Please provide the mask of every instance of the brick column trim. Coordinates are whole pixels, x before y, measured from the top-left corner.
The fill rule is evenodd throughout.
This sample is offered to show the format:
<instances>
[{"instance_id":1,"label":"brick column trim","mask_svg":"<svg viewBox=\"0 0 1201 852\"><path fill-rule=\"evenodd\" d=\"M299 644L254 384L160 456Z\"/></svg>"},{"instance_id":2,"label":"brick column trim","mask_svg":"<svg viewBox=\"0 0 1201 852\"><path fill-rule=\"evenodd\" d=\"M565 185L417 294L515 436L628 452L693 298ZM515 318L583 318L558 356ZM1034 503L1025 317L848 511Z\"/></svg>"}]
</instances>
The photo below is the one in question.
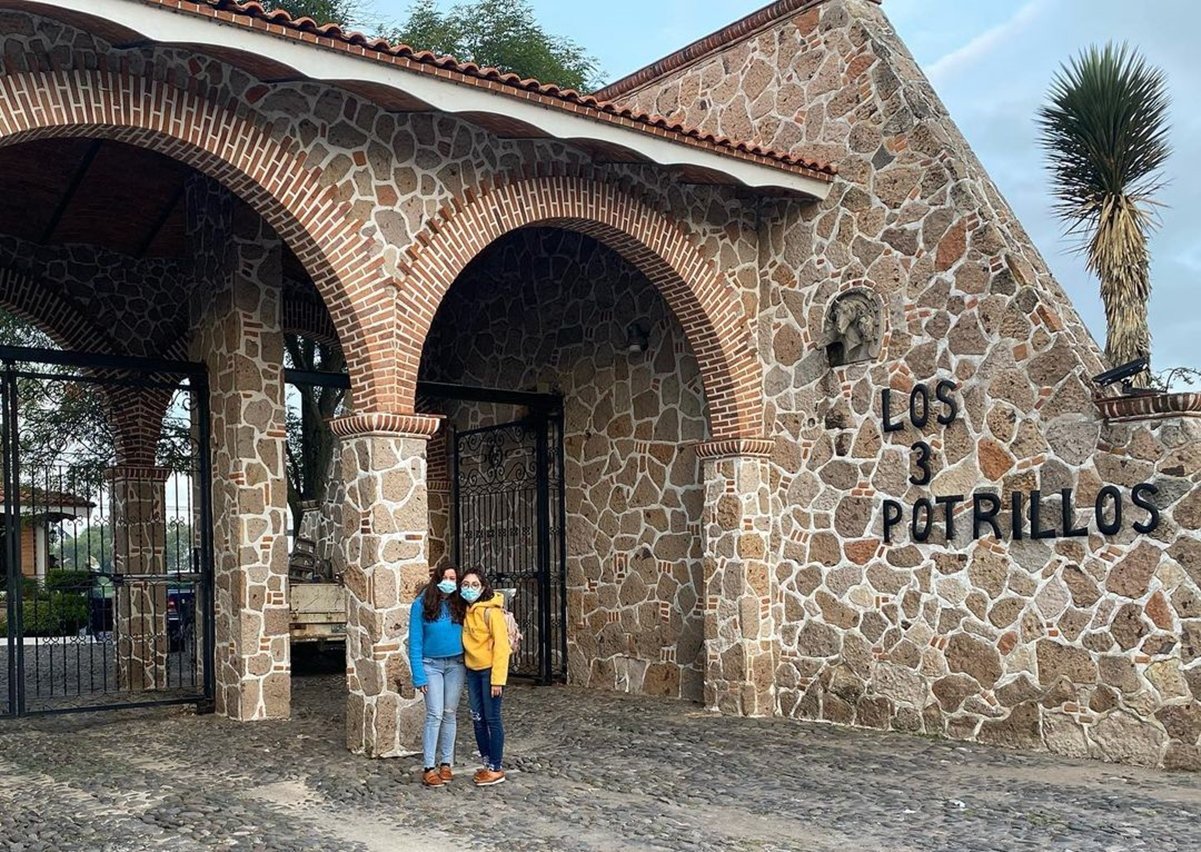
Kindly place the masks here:
<instances>
[{"instance_id":1,"label":"brick column trim","mask_svg":"<svg viewBox=\"0 0 1201 852\"><path fill-rule=\"evenodd\" d=\"M695 447L696 456L700 459L743 458L765 458L770 457L774 449L775 443L771 438L745 438L743 439L717 440L698 443Z\"/></svg>"},{"instance_id":2,"label":"brick column trim","mask_svg":"<svg viewBox=\"0 0 1201 852\"><path fill-rule=\"evenodd\" d=\"M407 655L409 605L429 579L429 515L426 454L428 441L442 420L438 417L369 411L331 420L331 428L340 439L340 469L345 493L340 541L334 557L343 575L347 594L346 654L348 687L347 710L347 746L351 751L373 757L391 757L410 753L418 747L424 714L422 702L414 690Z\"/></svg>"},{"instance_id":3,"label":"brick column trim","mask_svg":"<svg viewBox=\"0 0 1201 852\"><path fill-rule=\"evenodd\" d=\"M440 415L402 414L387 412L354 413L329 420L332 433L341 438L351 438L367 436L407 437L428 439L438 431L444 418Z\"/></svg>"}]
</instances>

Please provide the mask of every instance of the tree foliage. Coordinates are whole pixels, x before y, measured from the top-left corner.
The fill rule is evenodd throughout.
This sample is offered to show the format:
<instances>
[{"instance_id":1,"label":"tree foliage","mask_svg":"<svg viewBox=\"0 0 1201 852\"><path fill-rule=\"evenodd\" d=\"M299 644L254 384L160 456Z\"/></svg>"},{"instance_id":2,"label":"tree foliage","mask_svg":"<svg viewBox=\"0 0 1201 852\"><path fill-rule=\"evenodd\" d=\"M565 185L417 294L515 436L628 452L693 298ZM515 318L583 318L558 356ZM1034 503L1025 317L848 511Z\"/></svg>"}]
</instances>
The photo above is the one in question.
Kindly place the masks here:
<instances>
[{"instance_id":1,"label":"tree foliage","mask_svg":"<svg viewBox=\"0 0 1201 852\"><path fill-rule=\"evenodd\" d=\"M416 49L451 55L458 59L583 91L599 86L597 60L571 39L551 34L540 25L528 0L485 0L458 3L442 12L435 0L419 0L413 7L407 22L392 33L393 38Z\"/></svg>"},{"instance_id":2,"label":"tree foliage","mask_svg":"<svg viewBox=\"0 0 1201 852\"><path fill-rule=\"evenodd\" d=\"M335 23L342 27L364 26L370 15L370 7L360 0L274 0L265 4L269 7L286 11L294 18L309 17L322 24Z\"/></svg>"},{"instance_id":3,"label":"tree foliage","mask_svg":"<svg viewBox=\"0 0 1201 852\"><path fill-rule=\"evenodd\" d=\"M598 62L573 40L551 34L539 24L528 0L465 0L442 10L437 0L417 0L403 24L372 23L373 11L365 0L274 0L273 7L286 10L295 17L304 16L349 27L357 27L419 50L427 50L439 55L451 55L457 59L582 91L594 89L601 84Z\"/></svg>"},{"instance_id":4,"label":"tree foliage","mask_svg":"<svg viewBox=\"0 0 1201 852\"><path fill-rule=\"evenodd\" d=\"M1115 366L1142 357L1150 358L1150 334L1147 317L1150 289L1148 236L1156 224L1153 212L1156 192L1163 186L1158 172L1170 155L1167 84L1162 72L1148 65L1136 50L1110 43L1103 48L1091 47L1062 67L1053 80L1047 102L1038 113L1041 142L1048 155L1058 215L1066 224L1068 233L1081 236L1089 270L1098 276L1107 322L1106 358Z\"/></svg>"},{"instance_id":5,"label":"tree foliage","mask_svg":"<svg viewBox=\"0 0 1201 852\"><path fill-rule=\"evenodd\" d=\"M336 445L336 439L327 422L340 411L345 395L344 389L297 384L292 387L299 400L298 408L288 406L286 453L288 499L295 529L299 529L304 512L301 504L306 501L321 501L327 497L329 471ZM345 372L345 361L340 348L289 333L285 336L286 366L303 371L337 373Z\"/></svg>"}]
</instances>

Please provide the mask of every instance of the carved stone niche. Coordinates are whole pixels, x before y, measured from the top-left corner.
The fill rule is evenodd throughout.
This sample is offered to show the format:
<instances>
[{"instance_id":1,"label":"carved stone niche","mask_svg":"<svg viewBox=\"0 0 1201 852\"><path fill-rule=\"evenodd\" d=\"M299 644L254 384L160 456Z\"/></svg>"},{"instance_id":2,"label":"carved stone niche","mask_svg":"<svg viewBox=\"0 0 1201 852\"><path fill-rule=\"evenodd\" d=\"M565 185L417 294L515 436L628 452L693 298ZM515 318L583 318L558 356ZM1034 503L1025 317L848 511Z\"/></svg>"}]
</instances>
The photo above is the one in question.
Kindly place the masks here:
<instances>
[{"instance_id":1,"label":"carved stone niche","mask_svg":"<svg viewBox=\"0 0 1201 852\"><path fill-rule=\"evenodd\" d=\"M838 295L831 303L827 311L823 332L823 340L829 363L833 367L875 359L879 355L883 334L883 314L879 298L871 291L864 289L854 289Z\"/></svg>"}]
</instances>

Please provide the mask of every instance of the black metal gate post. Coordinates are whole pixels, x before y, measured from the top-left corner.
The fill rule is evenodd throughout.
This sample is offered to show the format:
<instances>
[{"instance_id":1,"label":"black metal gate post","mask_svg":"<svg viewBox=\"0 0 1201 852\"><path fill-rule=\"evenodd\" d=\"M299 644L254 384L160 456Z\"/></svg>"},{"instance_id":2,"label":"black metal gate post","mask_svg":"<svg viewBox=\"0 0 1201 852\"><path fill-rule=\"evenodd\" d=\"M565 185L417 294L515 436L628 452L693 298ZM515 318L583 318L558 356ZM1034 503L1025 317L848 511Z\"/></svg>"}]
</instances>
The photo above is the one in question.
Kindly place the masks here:
<instances>
[{"instance_id":1,"label":"black metal gate post","mask_svg":"<svg viewBox=\"0 0 1201 852\"><path fill-rule=\"evenodd\" d=\"M544 413L533 422L536 433L536 461L538 474L536 478L537 524L537 545L536 560L538 576L539 634L540 679L543 684L551 683L551 661L553 644L552 625L553 612L551 597L550 491L550 455L548 445L549 418Z\"/></svg>"},{"instance_id":2,"label":"black metal gate post","mask_svg":"<svg viewBox=\"0 0 1201 852\"><path fill-rule=\"evenodd\" d=\"M203 651L202 674L204 696L198 708L205 712L212 712L215 704L215 573L212 528L212 469L210 435L211 416L207 372L203 372L194 377L200 434L198 444L200 489L198 509L202 531L198 549L200 563L197 567L200 573L204 604L202 612L203 623L202 636Z\"/></svg>"},{"instance_id":3,"label":"black metal gate post","mask_svg":"<svg viewBox=\"0 0 1201 852\"><path fill-rule=\"evenodd\" d=\"M7 651L6 655L8 688L7 714L20 716L24 711L23 679L24 661L23 635L20 628L23 614L23 580L21 570L19 484L19 435L17 412L16 376L11 362L6 362L3 375L3 396L2 401L3 433L4 545L4 553L6 572L7 606L6 629Z\"/></svg>"}]
</instances>

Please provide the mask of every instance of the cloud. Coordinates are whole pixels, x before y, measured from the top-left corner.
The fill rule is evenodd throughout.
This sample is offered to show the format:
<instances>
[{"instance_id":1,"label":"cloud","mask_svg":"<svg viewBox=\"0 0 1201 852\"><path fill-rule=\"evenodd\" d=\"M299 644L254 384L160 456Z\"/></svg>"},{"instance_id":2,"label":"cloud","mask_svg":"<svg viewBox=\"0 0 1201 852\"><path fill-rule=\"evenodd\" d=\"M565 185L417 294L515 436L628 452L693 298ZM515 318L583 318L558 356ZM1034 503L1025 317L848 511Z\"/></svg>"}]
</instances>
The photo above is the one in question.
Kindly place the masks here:
<instances>
[{"instance_id":1,"label":"cloud","mask_svg":"<svg viewBox=\"0 0 1201 852\"><path fill-rule=\"evenodd\" d=\"M1020 33L1040 15L1045 4L1037 0L1031 0L1024 5L1008 20L981 33L960 47L944 55L927 67L926 71L931 80L937 83L947 80L952 73L974 63Z\"/></svg>"}]
</instances>

